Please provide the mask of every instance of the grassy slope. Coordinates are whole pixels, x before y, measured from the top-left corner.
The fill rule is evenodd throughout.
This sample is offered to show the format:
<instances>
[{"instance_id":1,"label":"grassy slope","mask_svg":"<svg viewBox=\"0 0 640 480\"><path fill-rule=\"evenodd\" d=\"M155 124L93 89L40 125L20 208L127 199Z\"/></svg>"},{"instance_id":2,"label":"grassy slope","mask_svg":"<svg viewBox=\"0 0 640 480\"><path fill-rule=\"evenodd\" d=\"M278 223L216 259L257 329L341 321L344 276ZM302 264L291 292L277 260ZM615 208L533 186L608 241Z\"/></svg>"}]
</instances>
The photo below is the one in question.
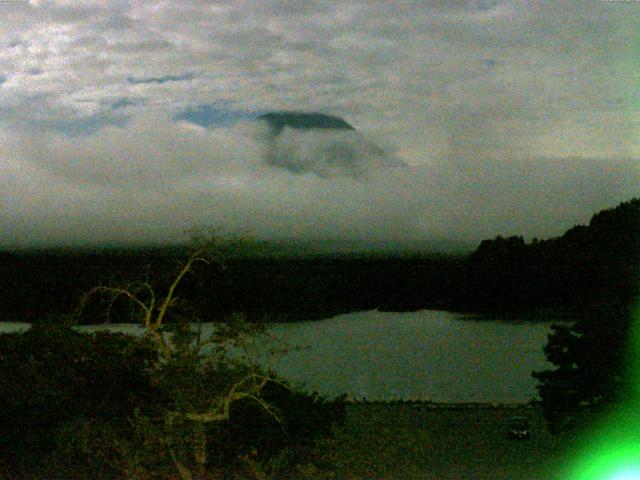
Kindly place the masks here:
<instances>
[{"instance_id":1,"label":"grassy slope","mask_svg":"<svg viewBox=\"0 0 640 480\"><path fill-rule=\"evenodd\" d=\"M548 480L563 478L558 469L568 451L569 439L548 434L541 412L536 408L429 409L408 404L358 404L349 407L346 426L339 431L336 438L319 445L316 454L321 460L319 464L332 465L333 475L325 478L348 479L435 479ZM532 418L532 437L524 442L507 438L507 424L510 417L523 414Z\"/></svg>"}]
</instances>

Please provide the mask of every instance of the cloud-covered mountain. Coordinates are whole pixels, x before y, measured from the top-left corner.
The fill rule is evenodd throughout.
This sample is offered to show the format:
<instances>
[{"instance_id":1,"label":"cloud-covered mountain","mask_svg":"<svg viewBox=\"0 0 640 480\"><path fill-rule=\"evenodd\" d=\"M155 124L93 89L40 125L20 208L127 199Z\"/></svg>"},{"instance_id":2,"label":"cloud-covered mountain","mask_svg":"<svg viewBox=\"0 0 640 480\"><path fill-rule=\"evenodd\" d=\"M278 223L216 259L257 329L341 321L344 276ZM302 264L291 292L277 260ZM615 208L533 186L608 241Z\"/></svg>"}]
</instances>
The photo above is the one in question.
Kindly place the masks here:
<instances>
[{"instance_id":1,"label":"cloud-covered mountain","mask_svg":"<svg viewBox=\"0 0 640 480\"><path fill-rule=\"evenodd\" d=\"M262 139L265 144L265 159L268 164L298 174L312 173L322 177L350 176L356 178L360 178L379 168L405 166L403 162L391 156L378 146L369 141L350 124L340 117L314 112L279 111L265 114L259 117L258 121L266 123L267 129Z\"/></svg>"},{"instance_id":2,"label":"cloud-covered mountain","mask_svg":"<svg viewBox=\"0 0 640 480\"><path fill-rule=\"evenodd\" d=\"M636 2L524 2L520 0L473 0L418 2L313 2L225 0L213 3L199 0L127 2L30 1L11 6L0 40L0 73L0 244L174 242L191 226L216 224L264 238L359 239L369 244L438 238L476 241L497 235L557 236L575 223L587 221L592 212L638 195L640 146L637 121L637 59L633 47L640 37ZM344 118L287 111L303 110L338 114ZM409 167L379 168L403 163Z\"/></svg>"}]
</instances>

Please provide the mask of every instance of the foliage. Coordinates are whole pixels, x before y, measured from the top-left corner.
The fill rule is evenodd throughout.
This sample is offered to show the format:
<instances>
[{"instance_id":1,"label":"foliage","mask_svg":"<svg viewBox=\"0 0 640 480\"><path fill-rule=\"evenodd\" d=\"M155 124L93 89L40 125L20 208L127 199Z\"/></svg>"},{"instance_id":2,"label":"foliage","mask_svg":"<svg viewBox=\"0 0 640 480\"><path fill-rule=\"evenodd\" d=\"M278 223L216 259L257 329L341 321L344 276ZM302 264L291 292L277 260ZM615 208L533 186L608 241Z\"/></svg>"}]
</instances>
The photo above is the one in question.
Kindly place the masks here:
<instances>
[{"instance_id":1,"label":"foliage","mask_svg":"<svg viewBox=\"0 0 640 480\"><path fill-rule=\"evenodd\" d=\"M145 333L142 338L108 333L82 334L72 328L73 320L56 318L35 325L27 333L0 335L0 410L5 457L0 462L0 471L14 458L37 453L43 462L40 470L55 476L85 478L166 478L178 474L182 479L203 478L207 472L235 469L257 478L266 478L263 463L270 472L281 470L299 454L290 454L327 431L331 423L342 420L339 408L313 395L297 394L250 358L247 340L261 338L261 326L248 323L242 315L227 315L207 333L199 325L201 305L181 296L197 286L192 277L201 265L216 263L224 269L213 240L196 236L194 251L171 278L164 275L138 283L100 285L88 291L77 314L106 309L107 318L129 301L129 314L141 322ZM27 472L33 465L22 465Z\"/></svg>"},{"instance_id":2,"label":"foliage","mask_svg":"<svg viewBox=\"0 0 640 480\"><path fill-rule=\"evenodd\" d=\"M458 296L453 303L459 307L471 310L522 311L536 309L561 309L578 312L587 305L615 303L628 303L639 293L638 278L640 271L640 199L633 199L614 208L601 211L594 216L588 226L579 225L570 229L562 236L540 241L536 239L527 244L522 237L497 237L493 240L485 240L471 256L458 289Z\"/></svg>"},{"instance_id":3,"label":"foliage","mask_svg":"<svg viewBox=\"0 0 640 480\"><path fill-rule=\"evenodd\" d=\"M130 439L134 433L126 418L116 418L108 419L79 416L71 419L58 428L52 438L52 444L53 450L48 458L49 463L61 477L72 477L102 479L112 479L135 475L136 469L133 465L131 451Z\"/></svg>"},{"instance_id":4,"label":"foliage","mask_svg":"<svg viewBox=\"0 0 640 480\"><path fill-rule=\"evenodd\" d=\"M279 250L260 250L261 246L215 245L219 254L213 263L195 263L192 275L185 277L179 287L179 297L209 321L223 321L226 314L245 311L250 321L266 316L297 319L322 318L344 312L374 308L398 311L426 308L515 313L536 310L574 310L589 302L626 301L638 293L638 260L640 252L640 199L634 199L595 214L588 225L577 225L558 237L528 242L521 236L499 236L482 242L472 255L449 255L388 253L313 255L281 252L291 245L282 245ZM140 287L139 279L146 276L160 292L171 284L174 265L189 252L185 247L83 251L0 252L0 290L3 294L2 320L39 321L48 313L66 312L76 305L81 294L99 281L102 285ZM111 309L110 322L135 322L130 302L119 296ZM93 302L79 320L85 323L96 323L106 319L106 310Z\"/></svg>"},{"instance_id":5,"label":"foliage","mask_svg":"<svg viewBox=\"0 0 640 480\"><path fill-rule=\"evenodd\" d=\"M157 360L147 369L156 394L154 398L140 404L131 423L149 453L129 462L139 470L148 472L167 465L160 459L170 459L182 479L201 478L210 467L221 467L241 457L257 474L260 462L285 447L292 438L301 439L301 434L312 437L310 428L302 428L300 406L309 407L307 414L319 415L321 402L314 397L288 395L289 388L257 364L250 356L247 341L261 336L261 326L247 323L243 315L228 315L205 334L199 325L202 304L183 299L181 295L198 286L192 277L203 264L208 270L214 264L224 268L222 260L229 255L228 251L220 253L216 236L193 236L194 248L187 261L180 266L170 282L157 286L151 280L119 286L98 286L89 291L81 305L80 314L97 296L109 311L119 299L124 298L132 304L143 327L146 337L156 351ZM283 412L274 407L278 403L288 408L289 422L283 422ZM253 459L246 456L248 447L254 453L260 447L260 458ZM276 430L293 432L294 436L270 435ZM273 405L264 393L268 391L273 400Z\"/></svg>"},{"instance_id":6,"label":"foliage","mask_svg":"<svg viewBox=\"0 0 640 480\"><path fill-rule=\"evenodd\" d=\"M253 455L256 460L271 466L272 474L279 470L274 463L281 462L280 469L290 468L296 464L314 444L318 439L332 436L334 426L343 425L345 416L345 403L340 399L329 402L314 393L310 394L295 391L279 382L268 382L262 393L263 398L278 414L279 421L250 401L237 401L232 410L229 421L216 430L216 448L228 458L234 455ZM297 457L284 461L287 454Z\"/></svg>"},{"instance_id":7,"label":"foliage","mask_svg":"<svg viewBox=\"0 0 640 480\"><path fill-rule=\"evenodd\" d=\"M546 358L556 367L552 370L534 372L533 376L539 381L538 388L542 401L543 411L552 432L556 433L584 425L589 422L606 408L622 400L631 393L625 363L629 350L631 315L630 308L623 305L610 304L592 308L587 311L572 325L554 325L545 349Z\"/></svg>"},{"instance_id":8,"label":"foliage","mask_svg":"<svg viewBox=\"0 0 640 480\"><path fill-rule=\"evenodd\" d=\"M9 445L30 436L35 440L42 437L46 440L48 433L76 415L107 418L123 416L144 398L152 394L146 367L154 360L155 354L147 342L133 339L122 334L98 333L93 335L81 334L64 325L35 325L25 333L0 334L0 412L3 427L10 429L17 428L13 435L7 431L2 437ZM24 435L25 431L32 431L33 435Z\"/></svg>"},{"instance_id":9,"label":"foliage","mask_svg":"<svg viewBox=\"0 0 640 480\"><path fill-rule=\"evenodd\" d=\"M282 321L290 320L319 319L350 311L380 308L390 310L402 310L424 308L445 308L457 287L458 271L463 259L459 256L414 255L392 254L340 255L254 254L250 252L241 255L235 250L222 267L217 264L196 264L193 275L188 276L180 286L180 297L209 321L223 321L225 315L236 312L245 312L249 321L264 320L267 316ZM5 307L0 314L0 320L39 322L48 314L69 312L76 307L82 294L97 284L108 286L133 285L142 278L151 279L159 291L170 284L176 263L185 257L186 249L177 247L66 252L0 252L0 293ZM130 303L121 297L114 303L109 315L101 302L91 301L77 321L82 324L136 322Z\"/></svg>"},{"instance_id":10,"label":"foliage","mask_svg":"<svg viewBox=\"0 0 640 480\"><path fill-rule=\"evenodd\" d=\"M52 322L35 325L25 333L0 334L0 464L11 465L12 476L16 478L37 467L38 462L46 463L46 471L55 466L58 478L69 476L63 474L66 468L91 467L91 474L86 478L99 478L99 471L112 472L116 465L115 438L128 438L130 429L127 420L137 406L155 395L147 368L156 360L156 353L147 341L124 335L102 332L94 334L80 334L67 324ZM76 455L66 456L60 452L68 452L71 446ZM69 459L78 459L73 465L68 465Z\"/></svg>"},{"instance_id":11,"label":"foliage","mask_svg":"<svg viewBox=\"0 0 640 480\"><path fill-rule=\"evenodd\" d=\"M588 227L582 226L575 227L559 238L536 244L539 254L550 267L555 267L556 276L550 279L545 289L572 296L571 302L576 306L581 305L573 325L556 325L545 348L547 359L555 366L553 370L534 372L533 376L539 381L538 388L542 401L543 410L553 432L559 432L590 423L608 407L623 400L631 391L630 378L624 364L630 348L632 306L638 293L638 277L640 261L640 198L594 215Z\"/></svg>"}]
</instances>

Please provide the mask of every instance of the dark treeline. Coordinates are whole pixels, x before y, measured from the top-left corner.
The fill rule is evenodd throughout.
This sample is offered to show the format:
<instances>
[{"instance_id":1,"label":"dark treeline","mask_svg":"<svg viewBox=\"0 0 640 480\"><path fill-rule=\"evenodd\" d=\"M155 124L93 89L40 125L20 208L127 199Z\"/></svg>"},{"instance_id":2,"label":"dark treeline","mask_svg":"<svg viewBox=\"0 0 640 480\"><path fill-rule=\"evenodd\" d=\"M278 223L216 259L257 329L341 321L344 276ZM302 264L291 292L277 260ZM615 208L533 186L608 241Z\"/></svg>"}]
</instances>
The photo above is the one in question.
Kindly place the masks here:
<instances>
[{"instance_id":1,"label":"dark treeline","mask_svg":"<svg viewBox=\"0 0 640 480\"><path fill-rule=\"evenodd\" d=\"M506 311L526 311L542 309L564 310L581 312L590 306L613 304L627 305L637 297L640 259L640 199L633 199L614 208L601 211L593 216L588 226L581 225L571 228L562 236L540 241L536 239L527 244L522 237L497 238L483 241L471 256L464 270L464 276L454 303L456 307L471 310Z\"/></svg>"},{"instance_id":2,"label":"dark treeline","mask_svg":"<svg viewBox=\"0 0 640 480\"><path fill-rule=\"evenodd\" d=\"M183 252L173 249L108 249L95 251L56 249L0 253L0 290L4 306L1 320L36 322L42 321L49 317L71 313L77 308L84 293L98 284L121 285L131 282L144 280L148 276L160 274L164 276L173 264L184 258Z\"/></svg>"},{"instance_id":3,"label":"dark treeline","mask_svg":"<svg viewBox=\"0 0 640 480\"><path fill-rule=\"evenodd\" d=\"M200 312L212 319L227 313L241 311L256 319L278 320L323 318L334 314L366 309L408 310L428 307L443 308L450 306L456 279L465 258L441 256L362 255L268 256L247 254L227 259L224 266L198 266L194 275L190 275L181 287L180 296L197 305ZM138 281L149 281L162 287L186 254L185 248L107 250L90 252L84 251L40 251L0 254L0 289L5 305L0 320L36 322L49 317L74 311L86 291L97 285L120 285ZM110 321L131 321L126 305L116 305ZM83 321L91 323L106 320L102 307L84 315Z\"/></svg>"},{"instance_id":4,"label":"dark treeline","mask_svg":"<svg viewBox=\"0 0 640 480\"><path fill-rule=\"evenodd\" d=\"M594 215L588 226L575 226L560 237L526 243L522 237L497 238L483 241L471 255L394 254L286 255L249 254L229 256L224 267L201 267L184 285L180 294L198 305L209 319L234 311L245 311L252 317L276 320L320 318L349 311L372 309L403 311L427 308L500 313L523 313L550 310L572 311L583 308L585 304L627 303L637 294L638 264L640 249L640 199L635 199ZM78 304L83 292L98 284L117 284L145 280L162 285L185 255L185 248L109 249L95 251L44 250L0 253L0 290L4 308L0 320L39 321L52 315L70 313ZM132 321L126 307L115 305L111 321ZM92 317L90 309L83 321L91 323L105 319Z\"/></svg>"},{"instance_id":5,"label":"dark treeline","mask_svg":"<svg viewBox=\"0 0 640 480\"><path fill-rule=\"evenodd\" d=\"M575 322L553 326L544 350L548 361L554 366L550 369L533 372L545 416L551 432L590 430L617 409L620 420L614 422L610 419L608 429L637 428L629 409L636 411L638 398L637 365L637 340L632 333L634 328L634 312L638 297L640 238L640 200L636 199L594 215L589 225L575 227L559 238L525 247L524 251L534 252L543 268L549 269L556 264L557 276L549 278L549 284L533 292L550 302L570 305L575 312Z\"/></svg>"}]
</instances>

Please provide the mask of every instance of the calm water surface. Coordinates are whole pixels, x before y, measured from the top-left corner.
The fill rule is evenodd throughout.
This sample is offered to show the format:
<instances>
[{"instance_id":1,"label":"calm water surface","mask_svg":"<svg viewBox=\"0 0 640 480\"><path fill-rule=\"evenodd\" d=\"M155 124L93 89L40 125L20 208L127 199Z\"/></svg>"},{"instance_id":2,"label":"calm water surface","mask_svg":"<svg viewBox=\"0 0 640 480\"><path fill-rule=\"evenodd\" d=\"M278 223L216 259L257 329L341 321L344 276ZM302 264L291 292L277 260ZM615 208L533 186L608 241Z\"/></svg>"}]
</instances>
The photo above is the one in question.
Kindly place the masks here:
<instances>
[{"instance_id":1,"label":"calm water surface","mask_svg":"<svg viewBox=\"0 0 640 480\"><path fill-rule=\"evenodd\" d=\"M550 368L542 352L552 323L508 323L496 320L472 320L469 316L441 311L424 310L406 313L393 313L369 311L340 315L326 320L272 325L271 334L296 348L270 362L280 376L309 391L315 391L330 399L344 393L356 398L366 398L370 400L393 399L427 399L444 402L525 402L537 396L531 371ZM109 330L133 333L140 330L130 325L111 325ZM0 331L27 329L29 324L0 324ZM81 327L82 331L106 327Z\"/></svg>"},{"instance_id":2,"label":"calm water surface","mask_svg":"<svg viewBox=\"0 0 640 480\"><path fill-rule=\"evenodd\" d=\"M291 352L274 364L275 370L285 378L305 385L305 389L330 397L346 393L354 397L372 399L419 398L450 402L525 402L537 396L531 371L550 368L543 351L551 323L510 323L486 320L480 321L470 320L468 316L447 312L427 310L407 313L392 313L369 311L346 314L322 321L276 325L272 330L293 345L308 345L307 349Z\"/></svg>"}]
</instances>

